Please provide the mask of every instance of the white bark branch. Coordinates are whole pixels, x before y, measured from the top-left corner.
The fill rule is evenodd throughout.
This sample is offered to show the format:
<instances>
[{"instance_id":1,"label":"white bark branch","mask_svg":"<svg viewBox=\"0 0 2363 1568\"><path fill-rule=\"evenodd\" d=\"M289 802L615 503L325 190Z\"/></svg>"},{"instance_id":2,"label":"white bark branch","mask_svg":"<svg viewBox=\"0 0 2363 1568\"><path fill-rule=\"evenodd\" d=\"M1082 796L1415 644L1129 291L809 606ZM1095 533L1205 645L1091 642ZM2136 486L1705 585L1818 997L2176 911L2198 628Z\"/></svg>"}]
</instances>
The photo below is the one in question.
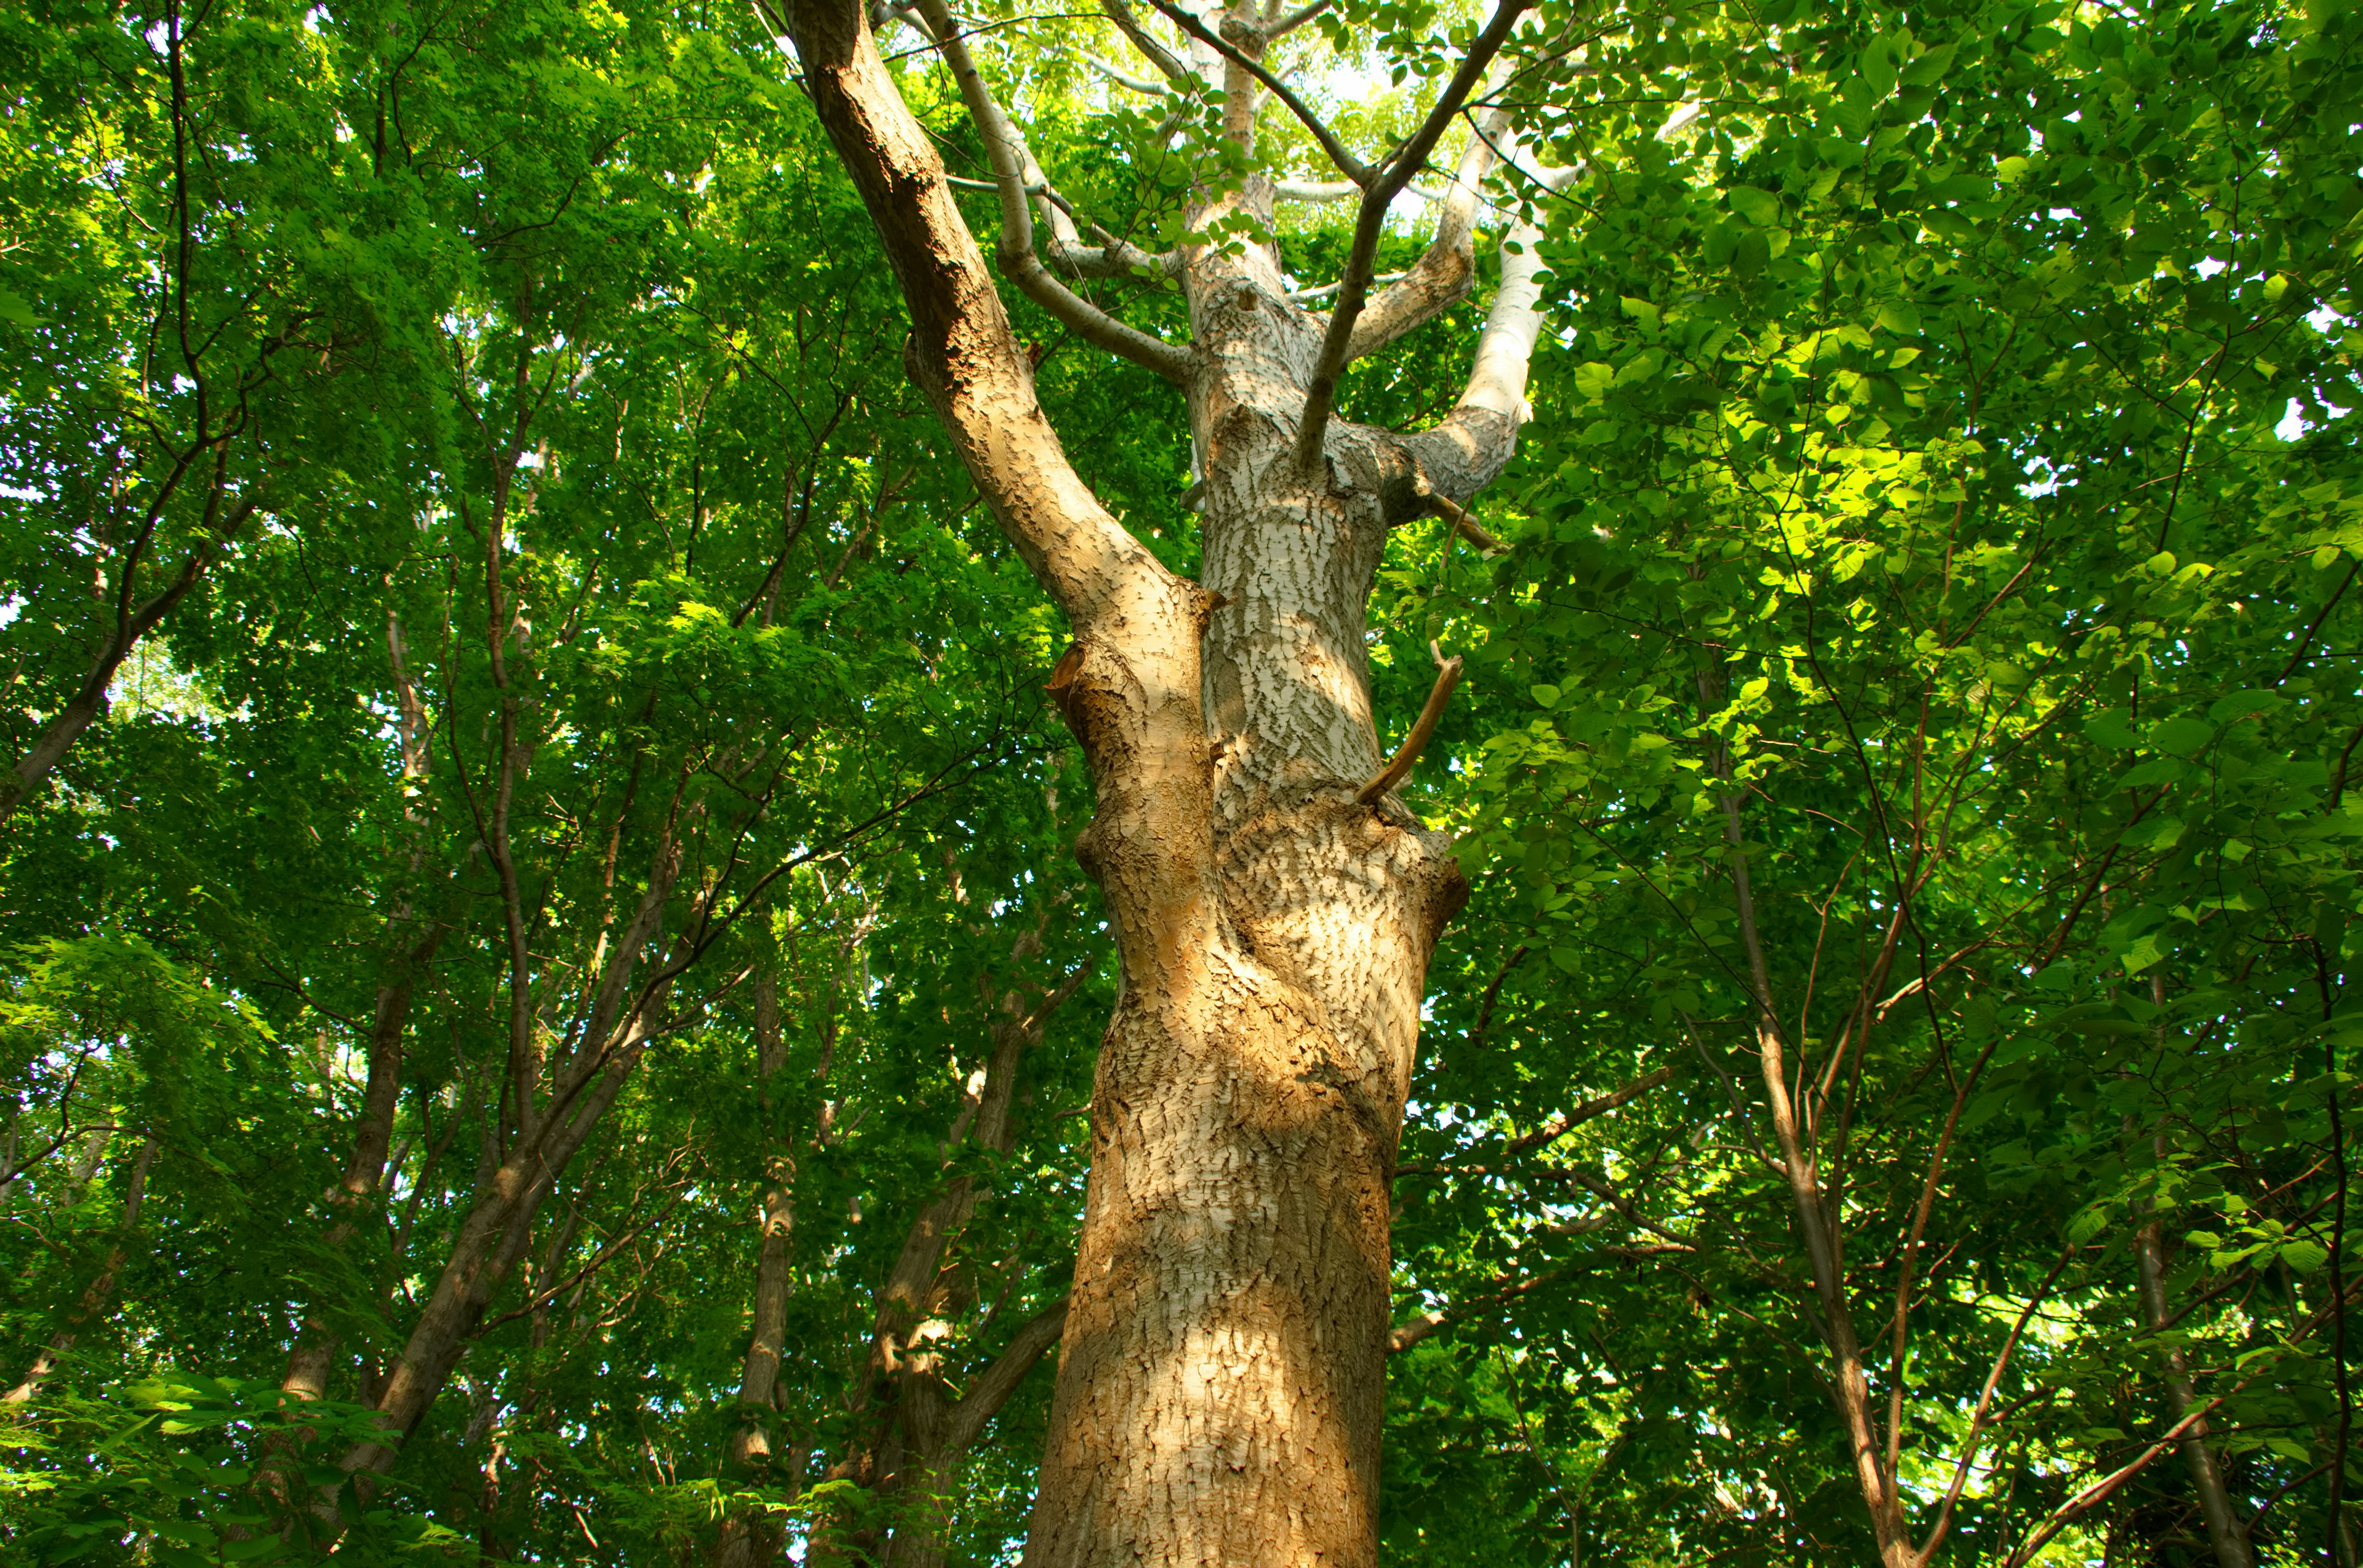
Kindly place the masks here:
<instances>
[{"instance_id":1,"label":"white bark branch","mask_svg":"<svg viewBox=\"0 0 2363 1568\"><path fill-rule=\"evenodd\" d=\"M1140 22L1126 0L1101 0L1102 10L1139 53L1175 86L1186 88L1198 81L1197 74L1151 35Z\"/></svg>"},{"instance_id":2,"label":"white bark branch","mask_svg":"<svg viewBox=\"0 0 2363 1568\"><path fill-rule=\"evenodd\" d=\"M1139 95L1160 98L1165 95L1165 89L1154 83L1128 74L1114 64L1093 54L1085 54L1084 59L1092 68L1109 82Z\"/></svg>"},{"instance_id":3,"label":"white bark branch","mask_svg":"<svg viewBox=\"0 0 2363 1568\"><path fill-rule=\"evenodd\" d=\"M1328 284L1292 292L1286 296L1292 303L1304 304L1325 299L1337 293L1342 285L1340 282L1333 282ZM1381 276L1372 281L1381 284L1392 284L1406 274L1400 272Z\"/></svg>"}]
</instances>

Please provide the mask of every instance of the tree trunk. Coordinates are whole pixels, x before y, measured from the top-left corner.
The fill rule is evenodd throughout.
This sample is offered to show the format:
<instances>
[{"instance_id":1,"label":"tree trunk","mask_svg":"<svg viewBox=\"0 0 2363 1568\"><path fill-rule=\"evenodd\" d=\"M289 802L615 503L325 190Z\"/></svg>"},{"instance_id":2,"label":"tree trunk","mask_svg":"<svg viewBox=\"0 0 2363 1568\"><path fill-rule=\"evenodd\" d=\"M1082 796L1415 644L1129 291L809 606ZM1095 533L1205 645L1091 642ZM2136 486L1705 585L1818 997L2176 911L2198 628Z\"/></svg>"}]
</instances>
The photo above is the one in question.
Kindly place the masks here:
<instances>
[{"instance_id":1,"label":"tree trunk","mask_svg":"<svg viewBox=\"0 0 2363 1568\"><path fill-rule=\"evenodd\" d=\"M24 1380L0 1396L0 1407L20 1406L29 1401L72 1348L79 1335L99 1319L112 1303L115 1281L127 1258L130 1235L137 1227L143 1204L145 1183L159 1144L152 1135L143 1140L129 1174L116 1238L99 1271L84 1291L66 1323L37 1355ZM94 1157L89 1170L78 1173L84 1186L95 1173ZM105 1146L94 1134L92 1147L94 1153Z\"/></svg>"},{"instance_id":2,"label":"tree trunk","mask_svg":"<svg viewBox=\"0 0 2363 1568\"><path fill-rule=\"evenodd\" d=\"M2208 1429L2203 1418L2177 1444L2190 1474L2219 1568L2254 1568L2254 1559L2232 1506L2215 1458L2206 1440ZM2139 1229L2136 1240L2144 1320L2152 1332L2163 1330L2169 1322L2160 1221L2153 1219ZM2180 1349L2169 1351L2166 1387L2173 1418L2180 1423L2198 1397Z\"/></svg>"},{"instance_id":3,"label":"tree trunk","mask_svg":"<svg viewBox=\"0 0 2363 1568\"><path fill-rule=\"evenodd\" d=\"M330 1251L341 1254L357 1231L363 1205L383 1187L402 1085L405 1034L418 972L433 956L452 927L449 918L436 919L407 951L399 951L377 994L370 1040L363 1095L346 1168L327 1198L337 1216L326 1238ZM409 782L429 777L431 755L425 712L409 672L405 643L396 617L389 611L387 626L388 665L395 686L403 777ZM282 1390L305 1402L323 1396L341 1343L316 1305L301 1327L283 1376ZM425 862L430 822L415 802L405 813L411 830L410 874L415 880ZM411 924L411 903L399 901L388 923L396 944L408 940L404 929Z\"/></svg>"},{"instance_id":4,"label":"tree trunk","mask_svg":"<svg viewBox=\"0 0 2363 1568\"><path fill-rule=\"evenodd\" d=\"M1465 289L1471 268L1429 267L1410 295L1381 295L1357 326L1387 200L1424 161L1518 11L1498 11L1437 111L1369 189L1339 305L1326 322L1292 304L1274 246L1185 248L1178 259L1195 344L1179 349L1098 315L1042 271L1024 192L1039 173L937 4L922 4L990 152L1002 195L1004 271L1088 339L1135 358L1182 385L1204 474L1204 587L1168 573L1079 482L1035 398L1031 372L926 136L906 110L851 0L801 0L790 21L808 91L880 233L914 319L908 361L1007 536L1067 616L1075 641L1048 683L1092 766L1098 811L1077 852L1102 888L1119 946L1124 983L1096 1068L1087 1202L1026 1563L1364 1567L1373 1562L1391 1274L1389 1182L1413 1067L1426 960L1467 890L1445 835L1427 832L1384 786L1365 653L1365 606L1389 528L1470 498L1510 455L1536 322L1533 247L1509 255L1468 393L1441 426L1409 437L1335 419L1329 404L1344 362L1431 317ZM1203 48L1192 63L1226 90L1226 129L1251 142L1257 83ZM1263 177L1192 206L1191 226L1271 216L1272 185ZM1448 200L1436 253L1462 260L1474 194ZM1252 30L1258 13L1244 6L1214 19ZM1462 177L1483 173L1488 152L1473 147Z\"/></svg>"},{"instance_id":5,"label":"tree trunk","mask_svg":"<svg viewBox=\"0 0 2363 1568\"><path fill-rule=\"evenodd\" d=\"M372 1030L363 1097L346 1167L327 1198L336 1216L325 1238L331 1251L342 1252L357 1232L363 1207L383 1184L402 1080L403 1040L413 993L415 969L431 956L447 929L439 924L399 961L400 973L378 992ZM325 1395L342 1342L316 1305L306 1316L288 1358L281 1387L294 1397L309 1402Z\"/></svg>"},{"instance_id":6,"label":"tree trunk","mask_svg":"<svg viewBox=\"0 0 2363 1568\"><path fill-rule=\"evenodd\" d=\"M769 1480L773 1453L771 1430L789 1295L794 1164L776 1123L775 1080L787 1062L776 977L766 970L754 981L760 1112L764 1131L765 1178L760 1210L760 1240L749 1346L743 1361L738 1421L726 1453L726 1474L755 1480ZM732 1507L722 1519L709 1560L714 1568L749 1568L779 1562L785 1549L785 1529L760 1509ZM801 1484L801 1473L792 1469L787 1478L791 1486Z\"/></svg>"}]
</instances>

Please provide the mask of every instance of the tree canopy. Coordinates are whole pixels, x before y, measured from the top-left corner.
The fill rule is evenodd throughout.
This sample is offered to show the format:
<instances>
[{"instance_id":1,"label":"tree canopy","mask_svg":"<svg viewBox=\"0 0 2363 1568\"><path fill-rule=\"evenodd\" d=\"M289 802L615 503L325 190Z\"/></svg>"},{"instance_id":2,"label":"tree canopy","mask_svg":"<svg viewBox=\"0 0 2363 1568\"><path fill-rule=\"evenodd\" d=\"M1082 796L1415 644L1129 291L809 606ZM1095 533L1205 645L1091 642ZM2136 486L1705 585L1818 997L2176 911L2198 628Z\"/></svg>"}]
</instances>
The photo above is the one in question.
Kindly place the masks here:
<instances>
[{"instance_id":1,"label":"tree canopy","mask_svg":"<svg viewBox=\"0 0 2363 1568\"><path fill-rule=\"evenodd\" d=\"M1392 1191L1379 1560L1459 1568L1584 1564L2363 1564L2357 964L2363 960L2362 14L2335 0L1728 0L1483 7L1398 0L1046 9L919 2L860 16L1005 281L1002 305L1073 472L1166 573L1208 580L1214 455L1167 372L1215 335L1202 259L1284 257L1285 301L1371 348L1331 373L1339 420L1386 433L1438 429L1520 309L1534 346L1507 467L1465 504L1426 490L1385 528L1362 634L1384 773L1359 799L1445 835L1469 898L1432 940ZM1097 1062L1137 990L1085 832L1107 804L1073 674L1084 645L942 406L904 259L822 119L795 8L515 0L26 0L0 22L0 1556L30 1563L1015 1562L1026 1538L1105 1111Z\"/></svg>"}]
</instances>

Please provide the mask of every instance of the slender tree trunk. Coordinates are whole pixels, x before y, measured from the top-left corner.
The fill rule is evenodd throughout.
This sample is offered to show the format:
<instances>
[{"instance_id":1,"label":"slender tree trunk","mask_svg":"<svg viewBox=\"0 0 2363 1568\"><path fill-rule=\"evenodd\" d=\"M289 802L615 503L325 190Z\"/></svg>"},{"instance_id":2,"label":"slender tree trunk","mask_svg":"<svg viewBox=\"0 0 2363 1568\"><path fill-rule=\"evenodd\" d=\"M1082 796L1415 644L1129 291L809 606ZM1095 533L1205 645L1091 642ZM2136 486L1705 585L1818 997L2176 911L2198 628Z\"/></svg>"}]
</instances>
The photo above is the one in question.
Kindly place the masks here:
<instances>
[{"instance_id":1,"label":"slender tree trunk","mask_svg":"<svg viewBox=\"0 0 2363 1568\"><path fill-rule=\"evenodd\" d=\"M760 1207L760 1238L750 1340L742 1366L738 1418L726 1454L727 1475L768 1481L772 1465L772 1418L789 1295L794 1164L777 1125L776 1081L787 1060L775 975L765 970L754 982L760 1113L764 1131L764 1181ZM785 1548L785 1529L760 1509L731 1508L721 1522L709 1561L715 1568L749 1568L779 1561ZM801 1473L792 1468L786 1477L791 1487L801 1484Z\"/></svg>"},{"instance_id":2,"label":"slender tree trunk","mask_svg":"<svg viewBox=\"0 0 2363 1568\"><path fill-rule=\"evenodd\" d=\"M383 1184L402 1081L403 1040L413 995L415 970L431 956L447 929L439 925L401 959L399 975L378 992L372 1023L364 1094L347 1164L327 1197L336 1216L325 1238L331 1251L342 1253L358 1232L361 1214ZM308 1401L324 1396L338 1355L341 1340L317 1306L307 1315L289 1356L281 1388L294 1397Z\"/></svg>"},{"instance_id":3,"label":"slender tree trunk","mask_svg":"<svg viewBox=\"0 0 2363 1568\"><path fill-rule=\"evenodd\" d=\"M403 1081L404 1040L417 975L451 929L449 918L434 920L422 935L412 930L411 903L405 899L388 920L394 941L411 943L394 959L392 973L377 992L369 1045L363 1096L346 1167L327 1197L336 1217L326 1238L330 1252L341 1255L355 1235L367 1202L383 1187ZM387 625L389 668L395 687L402 773L406 782L418 783L429 778L431 754L424 708L408 669L407 651L397 617L389 611ZM325 1394L341 1343L316 1304L301 1327L283 1376L282 1390L301 1400L314 1400ZM425 863L430 822L416 802L405 812L412 841L408 870L415 880Z\"/></svg>"},{"instance_id":4,"label":"slender tree trunk","mask_svg":"<svg viewBox=\"0 0 2363 1568\"><path fill-rule=\"evenodd\" d=\"M112 1305L116 1277L127 1260L129 1240L138 1224L144 1199L145 1184L158 1147L156 1139L151 1135L143 1140L128 1177L117 1234L101 1268L83 1294L65 1324L39 1351L22 1382L0 1396L0 1407L20 1406L30 1400L69 1351L78 1337L100 1318ZM95 1161L90 1173L82 1176L84 1184L94 1173Z\"/></svg>"},{"instance_id":5,"label":"slender tree trunk","mask_svg":"<svg viewBox=\"0 0 2363 1568\"><path fill-rule=\"evenodd\" d=\"M2254 1568L2254 1559L2232 1506L2215 1457L2206 1440L2208 1429L2204 1418L2195 1423L2177 1445L2190 1474L2219 1568ZM2165 1329L2169 1321L2160 1221L2153 1218L2137 1231L2136 1242L2144 1320L2153 1332ZM2180 1349L2169 1350L2165 1384L2173 1418L2180 1422L2198 1397Z\"/></svg>"},{"instance_id":6,"label":"slender tree trunk","mask_svg":"<svg viewBox=\"0 0 2363 1568\"><path fill-rule=\"evenodd\" d=\"M632 1026L629 1039L567 1116L549 1118L538 1138L522 1141L494 1173L467 1214L437 1282L381 1392L376 1409L387 1439L359 1444L341 1462L349 1473L377 1473L392 1466L400 1440L413 1431L443 1389L490 1301L524 1255L535 1219L557 1180L619 1093L644 1049L645 1035Z\"/></svg>"}]
</instances>

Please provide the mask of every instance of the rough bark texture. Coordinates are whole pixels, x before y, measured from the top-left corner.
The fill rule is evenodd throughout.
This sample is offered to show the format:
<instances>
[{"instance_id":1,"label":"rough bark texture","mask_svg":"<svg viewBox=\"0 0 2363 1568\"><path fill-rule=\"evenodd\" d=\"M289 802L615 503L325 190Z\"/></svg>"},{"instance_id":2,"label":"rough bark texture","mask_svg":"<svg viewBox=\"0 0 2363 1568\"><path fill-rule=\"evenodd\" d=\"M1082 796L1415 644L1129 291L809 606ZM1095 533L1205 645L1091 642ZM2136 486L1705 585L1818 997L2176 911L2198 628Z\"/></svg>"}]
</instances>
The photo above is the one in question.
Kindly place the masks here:
<instances>
[{"instance_id":1,"label":"rough bark texture","mask_svg":"<svg viewBox=\"0 0 2363 1568\"><path fill-rule=\"evenodd\" d=\"M1182 252L1193 344L1142 346L1096 322L1082 335L1181 382L1204 477L1204 587L1172 576L1107 514L1069 467L930 140L909 114L851 0L804 0L789 19L808 91L878 229L914 318L909 361L1006 534L1067 616L1076 639L1049 683L1093 770L1099 809L1077 852L1104 891L1125 979L1096 1069L1088 1197L1027 1564L1365 1564L1373 1562L1391 1269L1388 1187L1414 1062L1426 967L1439 929L1467 895L1445 836L1427 832L1393 796L1357 801L1382 759L1365 651L1365 607L1389 528L1473 495L1510 456L1535 329L1533 263L1510 256L1467 395L1438 428L1410 436L1326 418L1306 463L1296 455L1309 394L1350 354L1429 320L1468 287L1469 210L1448 204L1437 255L1353 326L1370 284L1366 256L1339 294L1340 326L1293 304L1275 248ZM1025 195L1035 165L957 39L938 24L937 37L1001 180L1004 259L1031 250ZM1223 87L1233 139L1251 139L1259 78L1200 37L1189 65ZM1274 189L1260 179L1189 214L1198 229L1241 207L1268 218ZM1195 8L1204 29L1252 39L1257 12ZM1373 183L1408 181L1419 150ZM1038 299L1038 268L1010 271ZM1463 161L1463 183L1484 172L1482 151ZM1514 6L1483 36L1505 38Z\"/></svg>"}]
</instances>

